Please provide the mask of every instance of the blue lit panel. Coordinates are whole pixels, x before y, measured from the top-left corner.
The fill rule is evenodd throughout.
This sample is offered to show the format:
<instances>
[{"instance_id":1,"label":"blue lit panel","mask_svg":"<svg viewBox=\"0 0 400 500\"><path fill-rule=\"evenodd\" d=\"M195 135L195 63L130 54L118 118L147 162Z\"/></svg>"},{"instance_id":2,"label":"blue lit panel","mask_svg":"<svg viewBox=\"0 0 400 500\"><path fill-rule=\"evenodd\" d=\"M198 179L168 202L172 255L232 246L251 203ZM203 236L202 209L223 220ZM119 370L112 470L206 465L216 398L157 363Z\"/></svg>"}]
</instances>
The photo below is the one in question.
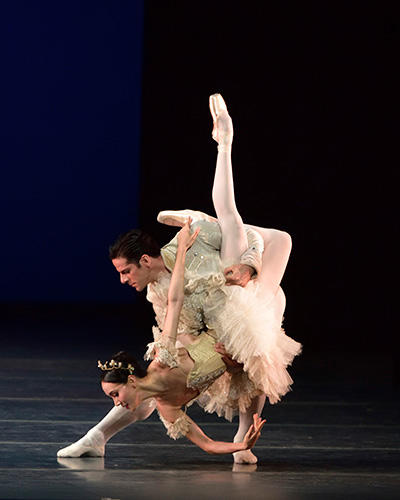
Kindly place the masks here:
<instances>
[{"instance_id":1,"label":"blue lit panel","mask_svg":"<svg viewBox=\"0 0 400 500\"><path fill-rule=\"evenodd\" d=\"M142 1L118 2L97 0L93 2L10 2L2 6L1 26L3 51L1 88L2 98L0 206L2 283L0 290L0 301L118 301L128 299L108 261L108 246L118 233L137 225L138 198L143 9Z\"/></svg>"}]
</instances>

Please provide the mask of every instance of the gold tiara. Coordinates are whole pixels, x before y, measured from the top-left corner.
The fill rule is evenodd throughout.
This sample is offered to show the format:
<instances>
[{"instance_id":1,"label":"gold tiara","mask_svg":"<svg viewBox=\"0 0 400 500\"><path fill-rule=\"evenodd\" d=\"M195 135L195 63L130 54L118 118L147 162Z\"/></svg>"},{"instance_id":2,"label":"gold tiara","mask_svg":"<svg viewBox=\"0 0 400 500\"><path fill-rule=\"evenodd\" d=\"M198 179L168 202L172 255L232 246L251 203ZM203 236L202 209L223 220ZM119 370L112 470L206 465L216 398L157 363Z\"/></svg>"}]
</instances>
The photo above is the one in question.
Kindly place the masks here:
<instances>
[{"instance_id":1,"label":"gold tiara","mask_svg":"<svg viewBox=\"0 0 400 500\"><path fill-rule=\"evenodd\" d=\"M103 365L99 359L98 362L98 368L99 368L103 371L108 371L116 369L120 369L127 370L132 374L134 371L134 365L133 367L131 363L126 364L128 365L124 367L122 361L118 362L114 360L112 358L110 362L106 361Z\"/></svg>"}]
</instances>

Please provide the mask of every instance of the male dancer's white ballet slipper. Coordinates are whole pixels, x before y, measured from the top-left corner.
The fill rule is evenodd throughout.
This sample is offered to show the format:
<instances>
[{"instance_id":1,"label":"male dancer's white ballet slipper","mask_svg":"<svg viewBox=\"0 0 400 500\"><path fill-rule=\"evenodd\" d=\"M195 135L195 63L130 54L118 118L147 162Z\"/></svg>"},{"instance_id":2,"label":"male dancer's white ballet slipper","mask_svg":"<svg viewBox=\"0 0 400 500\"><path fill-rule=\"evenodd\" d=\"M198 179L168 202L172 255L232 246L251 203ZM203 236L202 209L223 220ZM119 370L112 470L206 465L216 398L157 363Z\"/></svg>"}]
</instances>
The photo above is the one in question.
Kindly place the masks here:
<instances>
[{"instance_id":1,"label":"male dancer's white ballet slipper","mask_svg":"<svg viewBox=\"0 0 400 500\"><path fill-rule=\"evenodd\" d=\"M206 214L202 212L186 209L175 211L171 210L161 211L157 217L157 221L167 225L179 227L183 227L187 221L188 218L191 217L193 223L201 220L205 220L211 222L216 222L217 219Z\"/></svg>"},{"instance_id":2,"label":"male dancer's white ballet slipper","mask_svg":"<svg viewBox=\"0 0 400 500\"><path fill-rule=\"evenodd\" d=\"M210 96L209 101L210 110L213 120L213 127L212 136L215 141L218 142L218 150L221 152L230 152L233 138L233 130L232 121L228 113L226 103L220 94L214 94Z\"/></svg>"}]
</instances>

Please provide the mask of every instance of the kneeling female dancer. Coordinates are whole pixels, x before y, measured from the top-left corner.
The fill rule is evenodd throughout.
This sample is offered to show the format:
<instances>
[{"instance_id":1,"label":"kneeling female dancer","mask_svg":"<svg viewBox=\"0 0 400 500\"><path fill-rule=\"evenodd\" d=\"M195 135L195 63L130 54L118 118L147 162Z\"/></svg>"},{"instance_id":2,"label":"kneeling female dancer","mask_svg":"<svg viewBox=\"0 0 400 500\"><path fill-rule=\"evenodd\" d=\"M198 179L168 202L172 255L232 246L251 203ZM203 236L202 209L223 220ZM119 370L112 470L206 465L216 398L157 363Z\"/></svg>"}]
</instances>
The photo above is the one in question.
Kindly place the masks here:
<instances>
[{"instance_id":1,"label":"kneeling female dancer","mask_svg":"<svg viewBox=\"0 0 400 500\"><path fill-rule=\"evenodd\" d=\"M189 348L176 348L177 328L184 298L184 267L186 253L199 233L199 228L190 236L189 220L178 234L178 246L175 265L172 275L168 295L168 307L163 332L154 346L155 357L146 370L141 369L134 359L125 353L118 354L109 362L98 364L102 371L102 388L106 395L112 398L116 406L120 405L129 410L133 411L146 400L152 398L156 400L157 409L161 419L168 430L168 435L175 439L184 436L205 451L212 454L232 453L249 449L256 443L265 422L255 413L253 423L240 443L217 442L209 438L181 408L199 396L202 388L209 385L227 369L221 357L214 349L215 339L205 331ZM197 380L199 370L206 376L207 382Z\"/></svg>"},{"instance_id":2,"label":"kneeling female dancer","mask_svg":"<svg viewBox=\"0 0 400 500\"><path fill-rule=\"evenodd\" d=\"M224 276L217 277L212 255L204 254L204 264L200 273L198 268L193 273L190 265L186 276L187 286L199 292L203 288L207 289L206 299L201 301L208 326L215 331L210 333L216 340L224 343L227 351L234 359L243 364L244 372L231 374L225 371L210 386L210 375L204 367L208 363L197 363L196 376L189 377L186 390L191 387L198 388L203 383L198 403L208 411L214 411L230 419L236 411L240 411L240 425L234 441L241 443L251 423L253 413L261 413L266 394L272 404L288 391L292 381L286 368L301 348L300 344L285 335L281 327L285 298L279 285L282 278L290 251L290 237L285 233L271 229L253 228L262 235L265 243L262 266L257 278L245 288L220 286ZM181 226L192 213L196 220L192 227L202 227L199 239L203 238L208 247L221 248L220 255L223 264L235 263L248 246L244 226L235 206L230 155L233 132L232 124L221 95L213 95L210 100L214 123L213 137L218 141L218 156L213 191L213 199L218 221L200 217L198 212L185 211L175 212L161 212L158 221ZM235 461L255 463L256 457L248 450L235 455ZM175 422L184 417L175 415L173 419L164 419L170 433L174 434ZM201 341L194 339L184 344L195 361L196 355L190 344L197 345ZM163 333L153 347L160 347L166 328L164 323ZM169 256L164 254L164 260ZM182 334L179 338L182 344Z\"/></svg>"},{"instance_id":3,"label":"kneeling female dancer","mask_svg":"<svg viewBox=\"0 0 400 500\"><path fill-rule=\"evenodd\" d=\"M280 283L285 271L291 248L290 235L281 231L245 225L246 230L258 235L264 246L261 266L255 266L259 275L243 288L239 286L225 286L224 266L239 262L239 256L248 246L243 224L235 205L230 157L233 132L231 120L221 96L215 95L209 99L214 122L213 138L218 142L218 152L213 192L213 200L218 220L201 213L192 211L160 212L158 221L175 226L183 226L190 215L193 219L192 228L202 228L200 233L186 259L185 284L185 297L178 334L179 345L188 348L198 340L198 334L207 325L216 341L224 344L226 350L234 360L243 365L243 370L233 373L225 371L210 386L201 388L201 394L196 400L207 412L214 412L231 420L234 414L239 413L239 427L233 441L242 442L253 420L253 414L261 414L266 396L273 405L289 390L292 380L286 368L301 349L301 345L286 335L281 328L285 299ZM57 456L104 456L104 444L115 434L135 421L147 418L154 408L154 400L147 400L134 412L115 408L96 426L77 442L59 451ZM167 296L177 243L175 238L161 250L161 256L147 259L161 266L164 270L148 281L148 299L153 305L158 325L163 331ZM234 460L240 463L255 463L257 459L249 449L235 453ZM253 240L256 246L252 243L246 252L254 256L253 250L261 246ZM118 255L132 267L137 270L125 254ZM199 370L197 379L207 381L207 377ZM121 281L126 282L129 277L121 274ZM155 328L154 333L156 341L159 334ZM143 273L148 269L142 264Z\"/></svg>"}]
</instances>

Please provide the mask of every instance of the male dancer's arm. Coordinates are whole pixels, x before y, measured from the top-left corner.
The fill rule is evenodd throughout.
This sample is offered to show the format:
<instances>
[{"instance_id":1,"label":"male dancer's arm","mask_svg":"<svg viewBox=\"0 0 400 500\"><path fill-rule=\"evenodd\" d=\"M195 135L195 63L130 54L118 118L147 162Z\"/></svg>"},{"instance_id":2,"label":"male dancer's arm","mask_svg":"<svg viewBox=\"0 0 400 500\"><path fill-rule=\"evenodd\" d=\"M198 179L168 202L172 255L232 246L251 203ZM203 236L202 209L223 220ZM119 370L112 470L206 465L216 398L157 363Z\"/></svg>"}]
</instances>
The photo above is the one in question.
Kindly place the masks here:
<instances>
[{"instance_id":1,"label":"male dancer's arm","mask_svg":"<svg viewBox=\"0 0 400 500\"><path fill-rule=\"evenodd\" d=\"M258 281L263 287L265 297L266 293L274 296L278 289L285 272L292 246L291 236L286 232L274 229L270 229L253 226L248 226L256 231L263 237L264 243L264 250L262 258L262 263L260 271L258 275Z\"/></svg>"},{"instance_id":2,"label":"male dancer's arm","mask_svg":"<svg viewBox=\"0 0 400 500\"><path fill-rule=\"evenodd\" d=\"M240 256L240 263L228 267L224 269L224 273L227 285L237 285L243 287L245 287L249 281L260 273L262 265L262 259L264 247L264 240L257 230L245 224L244 226L246 231L248 246L247 250Z\"/></svg>"},{"instance_id":3,"label":"male dancer's arm","mask_svg":"<svg viewBox=\"0 0 400 500\"><path fill-rule=\"evenodd\" d=\"M291 250L291 238L289 234L283 231L244 224L249 243L249 247L240 258L241 265L231 266L225 269L224 273L227 279L227 285L238 285L245 287L249 280L249 266L256 270L258 281L263 283L264 288L269 290L271 293L275 293L283 277L287 264Z\"/></svg>"}]
</instances>

